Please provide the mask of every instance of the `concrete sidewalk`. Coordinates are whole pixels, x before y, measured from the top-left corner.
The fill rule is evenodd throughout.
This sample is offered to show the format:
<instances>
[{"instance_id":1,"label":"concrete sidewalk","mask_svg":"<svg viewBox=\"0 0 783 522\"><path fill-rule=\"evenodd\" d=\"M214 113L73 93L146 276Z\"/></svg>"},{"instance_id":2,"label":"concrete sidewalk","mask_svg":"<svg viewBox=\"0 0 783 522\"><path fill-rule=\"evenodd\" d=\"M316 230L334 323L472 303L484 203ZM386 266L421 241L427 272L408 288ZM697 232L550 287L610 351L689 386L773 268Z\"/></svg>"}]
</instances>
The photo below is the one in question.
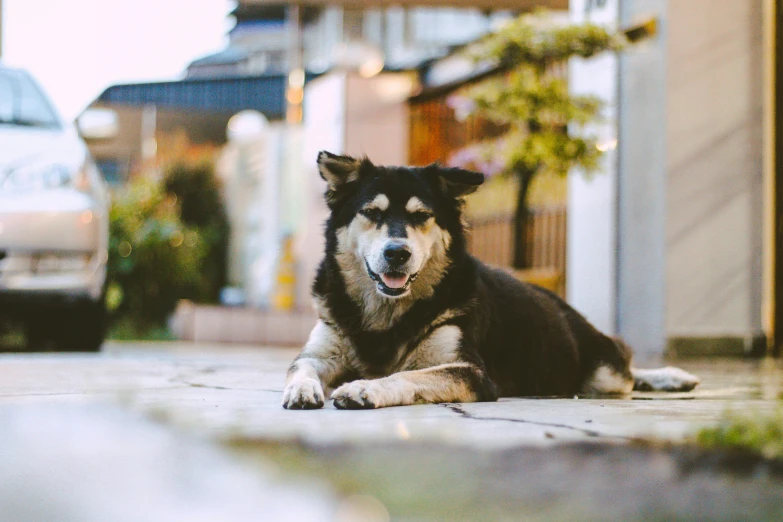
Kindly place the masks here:
<instances>
[{"instance_id":1,"label":"concrete sidewalk","mask_svg":"<svg viewBox=\"0 0 783 522\"><path fill-rule=\"evenodd\" d=\"M783 386L781 362L733 360L679 364L704 379L697 391L685 394L636 393L625 399L505 399L495 403L414 406L365 411L339 411L329 403L323 410L287 411L280 406L285 370L298 350L177 343L110 343L101 354L0 354L0 520L50 520L59 511L58 520L364 520L431 520L606 519L691 518L714 519L753 513L762 520L783 510L783 482L758 467L739 477L719 466L693 464L702 457L627 444L640 438L680 442L701 427L715 423L728 408L765 414L777 409Z\"/></svg>"},{"instance_id":2,"label":"concrete sidewalk","mask_svg":"<svg viewBox=\"0 0 783 522\"><path fill-rule=\"evenodd\" d=\"M134 411L152 414L182 427L217 438L251 437L272 440L301 440L316 443L401 440L456 443L482 448L497 448L529 444L537 445L589 440L615 442L648 436L678 442L701 426L713 424L727 408L764 413L776 409L776 399L783 391L783 372L779 363L733 360L681 363L682 367L701 376L704 383L691 393L635 393L626 399L503 399L495 403L409 406L365 411L339 411L328 402L324 410L288 411L279 406L287 367L298 350L177 343L109 343L102 354L48 354L0 355L0 404L87 402L117 403Z\"/></svg>"}]
</instances>

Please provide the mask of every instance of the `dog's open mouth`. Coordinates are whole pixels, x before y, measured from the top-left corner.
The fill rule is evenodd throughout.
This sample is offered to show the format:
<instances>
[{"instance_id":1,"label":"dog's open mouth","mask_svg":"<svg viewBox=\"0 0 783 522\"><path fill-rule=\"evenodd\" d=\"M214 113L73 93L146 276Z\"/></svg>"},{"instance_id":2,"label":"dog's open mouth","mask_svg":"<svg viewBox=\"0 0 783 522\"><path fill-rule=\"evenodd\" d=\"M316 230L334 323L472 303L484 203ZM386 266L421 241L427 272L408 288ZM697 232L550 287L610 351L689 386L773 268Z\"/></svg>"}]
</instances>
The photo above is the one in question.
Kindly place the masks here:
<instances>
[{"instance_id":1,"label":"dog's open mouth","mask_svg":"<svg viewBox=\"0 0 783 522\"><path fill-rule=\"evenodd\" d=\"M371 270L368 263L366 261L366 268L371 278L376 282L378 290L386 295L394 297L400 296L406 293L410 285L416 278L418 274L408 274L400 272L386 272L378 274Z\"/></svg>"}]
</instances>

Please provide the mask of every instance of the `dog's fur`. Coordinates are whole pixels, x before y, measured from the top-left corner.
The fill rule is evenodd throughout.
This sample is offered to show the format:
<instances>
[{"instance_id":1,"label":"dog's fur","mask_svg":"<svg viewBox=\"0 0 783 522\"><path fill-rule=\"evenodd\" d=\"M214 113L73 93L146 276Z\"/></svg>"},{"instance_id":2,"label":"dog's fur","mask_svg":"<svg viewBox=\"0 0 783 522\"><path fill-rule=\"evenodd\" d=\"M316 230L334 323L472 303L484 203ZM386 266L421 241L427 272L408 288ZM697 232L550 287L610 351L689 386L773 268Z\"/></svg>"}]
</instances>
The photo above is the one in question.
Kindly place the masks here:
<instances>
[{"instance_id":1,"label":"dog's fur","mask_svg":"<svg viewBox=\"0 0 783 522\"><path fill-rule=\"evenodd\" d=\"M661 390L690 390L699 383L698 378L679 369L632 370L630 349L620 341L603 335L558 296L539 287L519 281L504 272L487 267L467 253L464 226L461 216L463 198L477 189L484 177L478 173L433 165L424 168L378 167L367 160L321 152L318 157L319 172L329 186L325 197L331 213L326 226L326 249L313 288L319 319L305 347L289 369L282 405L290 409L321 408L329 390L337 408L371 408L422 403L492 401L505 396L572 396L576 394L625 394L634 389Z\"/></svg>"}]
</instances>

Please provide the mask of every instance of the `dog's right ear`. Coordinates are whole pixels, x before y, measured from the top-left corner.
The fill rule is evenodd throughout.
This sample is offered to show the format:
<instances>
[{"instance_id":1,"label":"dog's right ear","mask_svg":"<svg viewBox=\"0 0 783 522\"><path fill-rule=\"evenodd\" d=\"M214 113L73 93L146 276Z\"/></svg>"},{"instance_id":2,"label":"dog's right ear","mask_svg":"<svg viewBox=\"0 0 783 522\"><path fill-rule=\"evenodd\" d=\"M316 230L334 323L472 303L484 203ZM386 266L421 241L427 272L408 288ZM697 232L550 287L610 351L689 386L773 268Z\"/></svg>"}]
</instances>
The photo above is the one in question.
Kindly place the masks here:
<instances>
[{"instance_id":1,"label":"dog's right ear","mask_svg":"<svg viewBox=\"0 0 783 522\"><path fill-rule=\"evenodd\" d=\"M349 183L359 180L359 171L363 161L349 156L342 156L333 154L327 151L320 151L318 155L317 162L320 175L327 183L329 192L336 192Z\"/></svg>"}]
</instances>

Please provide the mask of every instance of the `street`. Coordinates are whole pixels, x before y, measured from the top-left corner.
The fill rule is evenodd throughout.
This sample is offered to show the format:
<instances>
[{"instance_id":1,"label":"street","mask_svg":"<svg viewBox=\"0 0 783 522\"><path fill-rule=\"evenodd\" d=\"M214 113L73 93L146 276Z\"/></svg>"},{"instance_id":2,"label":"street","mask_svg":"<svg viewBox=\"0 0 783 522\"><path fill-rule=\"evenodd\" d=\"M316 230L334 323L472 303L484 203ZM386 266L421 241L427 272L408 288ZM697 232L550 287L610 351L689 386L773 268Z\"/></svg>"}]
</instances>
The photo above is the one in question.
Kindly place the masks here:
<instances>
[{"instance_id":1,"label":"street","mask_svg":"<svg viewBox=\"0 0 783 522\"><path fill-rule=\"evenodd\" d=\"M0 504L16 508L0 512L0 520L170 520L169 513L236 520L328 520L347 500L346 491L369 489L403 520L422 513L436 518L443 515L444 496L481 491L501 499L506 510L557 490L568 499L560 506L587 515L602 507L599 502L580 502L599 491L612 491L620 480L639 496L650 487L660 491L653 506L680 515L688 502L672 502L683 491L705 491L703 481L716 496L715 511L751 506L762 514L781 505L783 497L757 485L758 477L706 481L699 473L683 479L679 455L627 445L638 440L683 441L699 427L716 422L728 407L762 413L774 411L783 381L779 363L736 360L682 364L685 369L700 374L704 383L691 394L634 394L630 399L504 399L496 403L411 406L372 411L339 411L329 403L322 410L288 411L279 406L286 368L298 350L262 347L176 343L108 343L100 354L3 353L0 361ZM625 499L617 517L636 518L649 498ZM535 487L510 491L497 482L503 477L521 484L545 471L546 479ZM586 489L581 478L605 468L613 470ZM430 490L421 482L448 479L452 485ZM491 513L474 502L469 513ZM410 479L422 501L411 500ZM355 473L364 478L357 487ZM733 496L725 496L730 482Z\"/></svg>"}]
</instances>

